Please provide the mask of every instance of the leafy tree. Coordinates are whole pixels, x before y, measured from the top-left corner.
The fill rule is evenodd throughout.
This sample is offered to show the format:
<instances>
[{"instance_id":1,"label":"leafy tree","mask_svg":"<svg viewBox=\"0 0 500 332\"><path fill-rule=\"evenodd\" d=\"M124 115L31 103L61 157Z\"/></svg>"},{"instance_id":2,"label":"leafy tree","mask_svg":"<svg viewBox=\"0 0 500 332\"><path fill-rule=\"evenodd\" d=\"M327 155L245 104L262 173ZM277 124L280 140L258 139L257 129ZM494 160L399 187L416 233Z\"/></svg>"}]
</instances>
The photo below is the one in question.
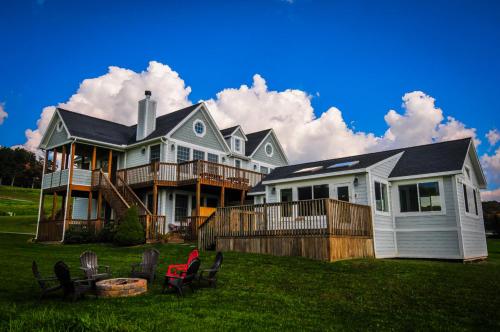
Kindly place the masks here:
<instances>
[{"instance_id":1,"label":"leafy tree","mask_svg":"<svg viewBox=\"0 0 500 332\"><path fill-rule=\"evenodd\" d=\"M116 245L123 246L129 246L141 244L145 242L145 235L143 227L139 220L137 207L132 205L127 211L125 217L121 219L115 234L113 240Z\"/></svg>"},{"instance_id":2,"label":"leafy tree","mask_svg":"<svg viewBox=\"0 0 500 332\"><path fill-rule=\"evenodd\" d=\"M37 158L35 154L22 148L16 148L0 147L0 184L15 186L14 185L25 187L39 187L40 185L43 166L43 158Z\"/></svg>"}]
</instances>

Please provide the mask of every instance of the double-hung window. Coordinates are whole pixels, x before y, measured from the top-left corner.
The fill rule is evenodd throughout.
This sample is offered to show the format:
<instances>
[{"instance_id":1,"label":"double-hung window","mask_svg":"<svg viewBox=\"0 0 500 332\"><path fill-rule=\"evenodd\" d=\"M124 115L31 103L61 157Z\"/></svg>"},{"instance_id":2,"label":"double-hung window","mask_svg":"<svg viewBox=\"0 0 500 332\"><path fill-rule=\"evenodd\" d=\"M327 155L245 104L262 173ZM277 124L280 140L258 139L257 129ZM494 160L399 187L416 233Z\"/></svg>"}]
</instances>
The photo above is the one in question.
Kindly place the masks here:
<instances>
[{"instance_id":1,"label":"double-hung window","mask_svg":"<svg viewBox=\"0 0 500 332\"><path fill-rule=\"evenodd\" d=\"M157 162L161 161L160 160L161 148L159 147L162 147L158 144L159 145L154 145L150 147L150 163Z\"/></svg>"},{"instance_id":2,"label":"double-hung window","mask_svg":"<svg viewBox=\"0 0 500 332\"><path fill-rule=\"evenodd\" d=\"M194 149L193 150L193 160L204 160L205 158L205 152L203 151L198 150Z\"/></svg>"},{"instance_id":3,"label":"double-hung window","mask_svg":"<svg viewBox=\"0 0 500 332\"><path fill-rule=\"evenodd\" d=\"M478 196L477 190L473 188L471 188L472 195L473 196L469 197L469 193L470 191L467 185L464 182L463 186L464 204L466 213L474 214L477 216L479 215L478 204L478 199L477 194ZM473 202L473 206L471 206L472 204ZM474 212L470 211L473 210Z\"/></svg>"},{"instance_id":4,"label":"double-hung window","mask_svg":"<svg viewBox=\"0 0 500 332\"><path fill-rule=\"evenodd\" d=\"M389 212L388 191L388 187L386 183L378 182L380 181L375 181L374 183L375 197L375 203L376 211L383 212Z\"/></svg>"},{"instance_id":5,"label":"double-hung window","mask_svg":"<svg viewBox=\"0 0 500 332\"><path fill-rule=\"evenodd\" d=\"M186 147L182 146L177 146L177 163L181 163L186 162L190 160L190 149Z\"/></svg>"},{"instance_id":6,"label":"double-hung window","mask_svg":"<svg viewBox=\"0 0 500 332\"><path fill-rule=\"evenodd\" d=\"M442 198L440 192L439 182L435 181L430 182L423 182L414 184L400 185L398 186L399 192L400 212L404 213L413 212L433 212L442 211Z\"/></svg>"},{"instance_id":7,"label":"double-hung window","mask_svg":"<svg viewBox=\"0 0 500 332\"><path fill-rule=\"evenodd\" d=\"M235 150L237 152L242 152L241 139L237 138L234 138Z\"/></svg>"}]
</instances>

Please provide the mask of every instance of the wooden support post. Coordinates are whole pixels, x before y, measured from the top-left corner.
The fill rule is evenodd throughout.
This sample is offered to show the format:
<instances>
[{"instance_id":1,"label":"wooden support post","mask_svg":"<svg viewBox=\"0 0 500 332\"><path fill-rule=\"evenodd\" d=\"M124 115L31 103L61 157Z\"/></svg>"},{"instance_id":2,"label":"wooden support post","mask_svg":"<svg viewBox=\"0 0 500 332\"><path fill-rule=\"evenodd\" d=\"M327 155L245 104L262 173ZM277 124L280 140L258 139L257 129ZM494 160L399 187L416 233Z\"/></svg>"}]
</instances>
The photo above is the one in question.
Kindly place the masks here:
<instances>
[{"instance_id":1,"label":"wooden support post","mask_svg":"<svg viewBox=\"0 0 500 332\"><path fill-rule=\"evenodd\" d=\"M66 220L64 221L65 225L65 228L68 229L68 227L69 223L72 218L72 193L71 186L70 184L70 188L67 193L66 203L66 211L65 216L66 214Z\"/></svg>"},{"instance_id":2,"label":"wooden support post","mask_svg":"<svg viewBox=\"0 0 500 332\"><path fill-rule=\"evenodd\" d=\"M71 187L72 181L74 170L74 161L75 157L76 143L73 143L71 147L71 155L68 167L70 169L69 174L69 183Z\"/></svg>"},{"instance_id":3,"label":"wooden support post","mask_svg":"<svg viewBox=\"0 0 500 332\"><path fill-rule=\"evenodd\" d=\"M240 200L240 204L243 205L245 201L246 192L247 191L243 190L241 192Z\"/></svg>"},{"instance_id":4,"label":"wooden support post","mask_svg":"<svg viewBox=\"0 0 500 332\"><path fill-rule=\"evenodd\" d=\"M102 191L100 188L98 192L97 207L97 213L96 232L98 232L101 228L102 224L101 217L102 199Z\"/></svg>"},{"instance_id":5,"label":"wooden support post","mask_svg":"<svg viewBox=\"0 0 500 332\"><path fill-rule=\"evenodd\" d=\"M91 171L92 171L96 169L96 159L97 147L95 146L94 145L92 154Z\"/></svg>"},{"instance_id":6,"label":"wooden support post","mask_svg":"<svg viewBox=\"0 0 500 332\"><path fill-rule=\"evenodd\" d=\"M61 170L64 170L66 167L66 161L67 157L66 152L66 147L64 144L62 147L61 168Z\"/></svg>"},{"instance_id":7,"label":"wooden support post","mask_svg":"<svg viewBox=\"0 0 500 332\"><path fill-rule=\"evenodd\" d=\"M220 199L220 200L219 204L222 209L225 205L225 188L223 185L221 188Z\"/></svg>"},{"instance_id":8,"label":"wooden support post","mask_svg":"<svg viewBox=\"0 0 500 332\"><path fill-rule=\"evenodd\" d=\"M52 170L54 173L57 169L57 150L55 147L53 151L53 157Z\"/></svg>"},{"instance_id":9,"label":"wooden support post","mask_svg":"<svg viewBox=\"0 0 500 332\"><path fill-rule=\"evenodd\" d=\"M112 161L112 151L110 148L108 156L108 178L111 180Z\"/></svg>"},{"instance_id":10,"label":"wooden support post","mask_svg":"<svg viewBox=\"0 0 500 332\"><path fill-rule=\"evenodd\" d=\"M199 179L198 179L196 183L196 215L200 215L201 197L201 183Z\"/></svg>"},{"instance_id":11,"label":"wooden support post","mask_svg":"<svg viewBox=\"0 0 500 332\"><path fill-rule=\"evenodd\" d=\"M51 217L54 222L55 219L55 215L57 207L57 194L55 191L53 194L52 211Z\"/></svg>"},{"instance_id":12,"label":"wooden support post","mask_svg":"<svg viewBox=\"0 0 500 332\"><path fill-rule=\"evenodd\" d=\"M158 205L157 207L158 197L158 192L156 183L154 183L153 186L153 209L152 213L155 217L157 215Z\"/></svg>"},{"instance_id":13,"label":"wooden support post","mask_svg":"<svg viewBox=\"0 0 500 332\"><path fill-rule=\"evenodd\" d=\"M92 214L91 216L92 208L92 201L93 197L91 189L88 194L88 204L87 219L89 220L89 224L92 216Z\"/></svg>"},{"instance_id":14,"label":"wooden support post","mask_svg":"<svg viewBox=\"0 0 500 332\"><path fill-rule=\"evenodd\" d=\"M49 150L46 150L45 155L45 157L42 175L45 174L48 168L47 166L48 166Z\"/></svg>"}]
</instances>

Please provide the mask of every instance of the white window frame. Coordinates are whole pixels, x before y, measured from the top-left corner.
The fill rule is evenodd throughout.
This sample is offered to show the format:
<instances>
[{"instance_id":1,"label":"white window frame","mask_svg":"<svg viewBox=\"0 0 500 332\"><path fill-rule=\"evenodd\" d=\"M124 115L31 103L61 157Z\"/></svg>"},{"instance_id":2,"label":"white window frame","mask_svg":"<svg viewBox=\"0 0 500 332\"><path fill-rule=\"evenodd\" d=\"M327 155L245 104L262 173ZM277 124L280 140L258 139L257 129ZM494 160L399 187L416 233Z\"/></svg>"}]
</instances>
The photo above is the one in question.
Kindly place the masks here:
<instances>
[{"instance_id":1,"label":"white window frame","mask_svg":"<svg viewBox=\"0 0 500 332\"><path fill-rule=\"evenodd\" d=\"M339 183L329 184L330 188L330 197L334 199L339 200L338 197L338 187L348 187L349 198L348 202L353 203L354 201L354 188L351 182L341 182Z\"/></svg>"},{"instance_id":2,"label":"white window frame","mask_svg":"<svg viewBox=\"0 0 500 332\"><path fill-rule=\"evenodd\" d=\"M480 219L481 215L482 203L480 196L480 192L478 188L472 183L472 181L467 178L467 174L465 172L463 179L461 179L459 187L460 192L456 194L461 194L465 205L465 193L463 192L464 184L468 188L467 191L470 195L467 196L468 200L468 208L469 209L468 213L463 205L461 207L464 211L464 213L467 217L475 219ZM476 192L476 196L478 208L478 213L476 216L475 212L474 199L474 195L473 190L477 191Z\"/></svg>"},{"instance_id":3,"label":"white window frame","mask_svg":"<svg viewBox=\"0 0 500 332\"><path fill-rule=\"evenodd\" d=\"M204 137L206 133L207 129L206 128L206 124L200 119L195 119L197 120L193 121L193 131L197 137ZM203 127L203 131L202 133L198 133L195 128L197 124L199 124L200 123Z\"/></svg>"},{"instance_id":4,"label":"white window frame","mask_svg":"<svg viewBox=\"0 0 500 332\"><path fill-rule=\"evenodd\" d=\"M372 203L375 215L391 216L392 212L392 197L391 186L387 180L374 176L371 177L372 185ZM378 211L376 207L375 183L375 182L378 182L387 186L387 197L388 211ZM399 200L399 195L398 198Z\"/></svg>"},{"instance_id":5,"label":"white window frame","mask_svg":"<svg viewBox=\"0 0 500 332\"><path fill-rule=\"evenodd\" d=\"M274 153L274 149L273 145L269 142L267 142L264 147L264 151L265 153L268 157L272 157ZM267 147L270 146L271 148L271 153L268 153L267 151Z\"/></svg>"},{"instance_id":6,"label":"white window frame","mask_svg":"<svg viewBox=\"0 0 500 332\"><path fill-rule=\"evenodd\" d=\"M56 130L57 132L61 132L63 129L63 124L62 120L58 120L56 124Z\"/></svg>"},{"instance_id":7,"label":"white window frame","mask_svg":"<svg viewBox=\"0 0 500 332\"><path fill-rule=\"evenodd\" d=\"M242 161L241 159L235 158L234 161L234 167L238 168L236 165L237 161L241 162L240 163L240 165L239 169L243 169L242 165L243 167Z\"/></svg>"},{"instance_id":8,"label":"white window frame","mask_svg":"<svg viewBox=\"0 0 500 332\"><path fill-rule=\"evenodd\" d=\"M395 215L398 217L425 216L429 216L446 215L445 194L443 180L442 178L424 178L416 180L411 180L398 182L393 188L392 195L393 199L392 200L395 205ZM420 195L418 187L418 184L423 183L427 183L429 182L438 182L440 197L441 211L429 211L407 212L401 212L399 192L399 186L406 185L417 185L417 194L418 206L420 210Z\"/></svg>"},{"instance_id":9,"label":"white window frame","mask_svg":"<svg viewBox=\"0 0 500 332\"><path fill-rule=\"evenodd\" d=\"M232 138L234 139L234 151L240 153L242 153L243 149L242 143L242 139L241 139L238 137L236 137ZM239 142L239 149L237 149L237 142Z\"/></svg>"}]
</instances>

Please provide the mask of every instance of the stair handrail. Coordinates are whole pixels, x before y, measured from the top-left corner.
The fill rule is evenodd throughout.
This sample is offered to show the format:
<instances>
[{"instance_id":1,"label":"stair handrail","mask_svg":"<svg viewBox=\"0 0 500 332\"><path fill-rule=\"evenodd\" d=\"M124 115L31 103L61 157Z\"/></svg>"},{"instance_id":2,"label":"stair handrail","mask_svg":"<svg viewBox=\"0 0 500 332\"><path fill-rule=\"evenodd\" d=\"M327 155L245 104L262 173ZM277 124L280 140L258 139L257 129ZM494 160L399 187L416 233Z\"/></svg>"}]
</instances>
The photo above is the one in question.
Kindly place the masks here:
<instances>
[{"instance_id":1,"label":"stair handrail","mask_svg":"<svg viewBox=\"0 0 500 332\"><path fill-rule=\"evenodd\" d=\"M152 216L152 214L142 200L138 197L130 186L125 182L121 176L117 174L116 176L118 180L120 180L123 185L122 186L133 198L134 199L136 204L140 206L146 213L148 215Z\"/></svg>"},{"instance_id":2,"label":"stair handrail","mask_svg":"<svg viewBox=\"0 0 500 332\"><path fill-rule=\"evenodd\" d=\"M125 205L127 209L131 207L119 192L118 190L113 184L110 179L106 176L102 170L101 168L100 170L100 177L99 186L101 186L101 179L105 178L104 179L104 180L110 189L115 192L115 193L124 204Z\"/></svg>"},{"instance_id":3,"label":"stair handrail","mask_svg":"<svg viewBox=\"0 0 500 332\"><path fill-rule=\"evenodd\" d=\"M210 226L210 223L214 222L215 218L217 215L217 211L215 211L209 216L199 225L198 230L198 248L202 250L204 250L208 249L209 245L210 245L214 244L216 235L215 232L215 225L212 225L213 227L211 235L212 236L208 239L206 235L208 235L209 229L205 230Z\"/></svg>"}]
</instances>

